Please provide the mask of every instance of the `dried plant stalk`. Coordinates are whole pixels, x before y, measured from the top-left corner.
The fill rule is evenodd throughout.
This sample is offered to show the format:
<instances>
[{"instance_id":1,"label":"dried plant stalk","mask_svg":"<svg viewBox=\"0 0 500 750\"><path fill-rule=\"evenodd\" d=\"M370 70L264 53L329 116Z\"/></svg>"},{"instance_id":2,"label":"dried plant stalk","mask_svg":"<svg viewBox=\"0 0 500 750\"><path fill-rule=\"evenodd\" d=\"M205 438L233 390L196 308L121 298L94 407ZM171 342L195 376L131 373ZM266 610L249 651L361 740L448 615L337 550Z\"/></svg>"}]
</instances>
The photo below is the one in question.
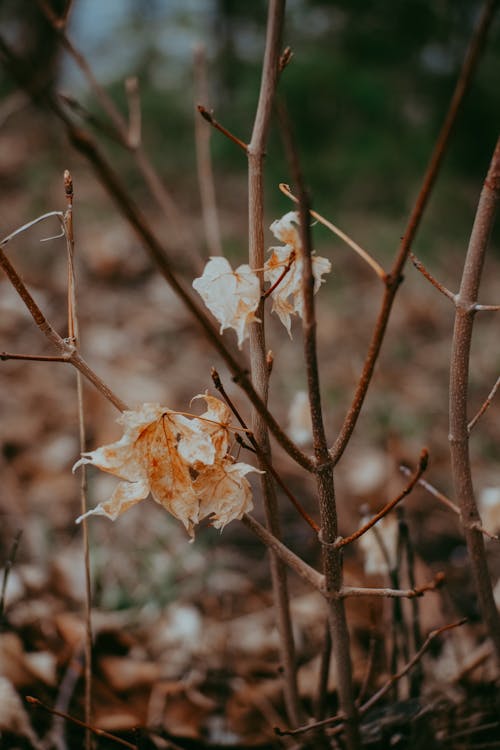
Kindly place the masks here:
<instances>
[{"instance_id":1,"label":"dried plant stalk","mask_svg":"<svg viewBox=\"0 0 500 750\"><path fill-rule=\"evenodd\" d=\"M264 203L263 164L273 102L278 78L280 46L284 17L285 0L272 0L269 4L265 49L260 92L251 139L247 149L248 161L249 264L254 269L262 269L264 265L264 234L263 223ZM289 719L295 727L299 722L301 714L296 677L295 652L289 602L286 568L275 552L271 550L271 572L274 600L276 609L284 674L285 701ZM252 324L250 328L250 356L252 383L263 403L267 406L269 379L269 371L265 341L264 320L264 302L262 298L256 316L261 320ZM281 535L275 484L269 472L260 476L268 529L279 539ZM265 456L267 464L271 462L271 454L268 425L260 412L254 409L252 430L255 438ZM263 271L259 270L261 289L263 293ZM260 461L260 468L265 470L265 462Z\"/></svg>"},{"instance_id":2,"label":"dried plant stalk","mask_svg":"<svg viewBox=\"0 0 500 750\"><path fill-rule=\"evenodd\" d=\"M491 579L488 570L480 518L474 494L469 449L469 434L467 414L468 379L471 341L479 287L486 252L500 196L500 138L497 143L481 193L468 247L460 288L455 303L456 308L450 367L449 410L449 439L455 499L460 508L464 532L481 612L494 646L498 662L500 667L500 618L493 596Z\"/></svg>"}]
</instances>

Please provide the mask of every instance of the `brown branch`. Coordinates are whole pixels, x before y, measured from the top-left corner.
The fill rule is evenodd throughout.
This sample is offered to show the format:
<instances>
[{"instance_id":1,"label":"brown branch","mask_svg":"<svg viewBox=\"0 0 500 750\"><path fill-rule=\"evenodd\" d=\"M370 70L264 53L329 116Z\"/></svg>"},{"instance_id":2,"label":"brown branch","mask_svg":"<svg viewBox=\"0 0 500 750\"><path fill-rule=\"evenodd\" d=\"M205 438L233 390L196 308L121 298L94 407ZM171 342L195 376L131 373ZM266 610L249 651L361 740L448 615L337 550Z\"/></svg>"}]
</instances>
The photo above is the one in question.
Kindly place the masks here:
<instances>
[{"instance_id":1,"label":"brown branch","mask_svg":"<svg viewBox=\"0 0 500 750\"><path fill-rule=\"evenodd\" d=\"M343 454L356 425L368 389L384 338L393 303L399 286L402 280L402 271L418 229L448 144L463 99L469 87L494 15L496 0L486 0L477 26L473 33L455 89L442 127L431 155L419 194L409 217L405 231L392 267L386 278L386 286L380 309L361 374L353 399L337 438L331 450L331 454L334 464L338 462Z\"/></svg>"},{"instance_id":2,"label":"brown branch","mask_svg":"<svg viewBox=\"0 0 500 750\"><path fill-rule=\"evenodd\" d=\"M445 495L430 483L423 479L419 479L418 484L424 488L427 492L437 499L447 507L461 519L463 524L462 514L460 508ZM499 536L493 534L483 527L480 523L474 522L471 527L479 531L487 537L495 541L499 540ZM402 465L399 469L408 476L411 474L407 467Z\"/></svg>"},{"instance_id":3,"label":"brown branch","mask_svg":"<svg viewBox=\"0 0 500 750\"><path fill-rule=\"evenodd\" d=\"M44 710L52 715L60 717L84 729L89 731L97 736L105 738L131 750L139 750L137 746L106 731L90 725L64 712L51 708L38 699L32 696L25 696L26 701L30 704Z\"/></svg>"},{"instance_id":4,"label":"brown branch","mask_svg":"<svg viewBox=\"0 0 500 750\"><path fill-rule=\"evenodd\" d=\"M248 159L248 229L249 265L258 273L261 294L263 293L264 239L264 160L272 110L279 73L279 53L284 20L285 0L270 0L268 7L265 47L259 95L250 142L245 148ZM294 726L300 722L301 713L296 672L295 648L290 609L286 568L274 549L270 556L272 585L280 643L281 660L283 664L285 705L289 720ZM264 316L264 303L262 299L256 311L257 321L250 325L250 355L252 383L263 404L267 406L270 374L265 339ZM260 475L267 529L279 539L281 535L279 515L275 484L270 474ZM272 461L268 422L260 411L254 409L252 416L252 431L265 456L267 463ZM264 463L260 460L260 467L264 470Z\"/></svg>"},{"instance_id":5,"label":"brown branch","mask_svg":"<svg viewBox=\"0 0 500 750\"><path fill-rule=\"evenodd\" d=\"M20 354L5 352L0 352L0 361L15 360L40 361L41 362L59 362L68 363L68 358L63 356L38 355Z\"/></svg>"},{"instance_id":6,"label":"brown branch","mask_svg":"<svg viewBox=\"0 0 500 750\"><path fill-rule=\"evenodd\" d=\"M445 580L445 574L439 571L431 581L423 585L408 589L377 588L361 587L343 586L339 593L342 598L346 598L370 596L393 598L403 598L412 599L422 597L427 591L434 591L442 586Z\"/></svg>"},{"instance_id":7,"label":"brown branch","mask_svg":"<svg viewBox=\"0 0 500 750\"><path fill-rule=\"evenodd\" d=\"M386 515L402 500L411 493L415 486L426 469L428 464L428 453L427 449L423 449L420 457L418 466L413 476L407 485L394 499L389 502L365 524L352 534L350 536L339 539L334 543L337 548L341 548L355 541L375 525L380 520Z\"/></svg>"},{"instance_id":8,"label":"brown branch","mask_svg":"<svg viewBox=\"0 0 500 750\"><path fill-rule=\"evenodd\" d=\"M499 376L488 396L476 414L473 418L468 424L468 432L470 433L475 426L478 421L490 406L493 400L500 385L500 376Z\"/></svg>"},{"instance_id":9,"label":"brown branch","mask_svg":"<svg viewBox=\"0 0 500 750\"><path fill-rule=\"evenodd\" d=\"M0 248L0 264L17 292L25 304L37 326L57 350L61 352L63 358L75 367L119 410L123 411L127 408L124 402L117 396L110 389L87 364L75 349L74 345L61 337L47 320L3 251Z\"/></svg>"},{"instance_id":10,"label":"brown branch","mask_svg":"<svg viewBox=\"0 0 500 750\"><path fill-rule=\"evenodd\" d=\"M475 304L474 306L474 310L478 312L489 311L500 311L500 305L491 305Z\"/></svg>"},{"instance_id":11,"label":"brown branch","mask_svg":"<svg viewBox=\"0 0 500 750\"><path fill-rule=\"evenodd\" d=\"M291 269L293 264L295 260L295 251L291 250L288 260L284 267L282 272L278 278L271 287L270 287L261 295L261 299L264 300L268 298L276 289L279 286Z\"/></svg>"},{"instance_id":12,"label":"brown branch","mask_svg":"<svg viewBox=\"0 0 500 750\"><path fill-rule=\"evenodd\" d=\"M480 608L486 627L495 649L497 661L500 668L500 616L494 600L491 580L487 563L482 532L480 528L480 518L474 494L469 449L469 433L467 415L468 384L470 352L475 311L484 260L500 197L500 137L497 142L487 175L480 196L464 265L460 289L456 299L455 320L450 363L449 412L449 440L455 498L460 508L464 533Z\"/></svg>"},{"instance_id":13,"label":"brown branch","mask_svg":"<svg viewBox=\"0 0 500 750\"><path fill-rule=\"evenodd\" d=\"M207 109L202 105L198 103L197 109L200 114L206 121L230 140L237 145L246 153L248 152L248 145L219 123Z\"/></svg>"},{"instance_id":14,"label":"brown branch","mask_svg":"<svg viewBox=\"0 0 500 750\"><path fill-rule=\"evenodd\" d=\"M75 351L79 352L80 338L76 296L76 276L74 260L75 248L73 221L73 206L74 192L73 181L70 173L67 169L64 174L64 188L67 205L63 220L67 254L68 276L67 298L68 310L68 334L74 343ZM85 587L85 608L84 612L85 630L84 659L84 700L85 722L89 726L91 722L92 696L92 595L90 565L90 549L87 518L83 518L82 535ZM82 373L77 370L76 375L77 404L79 433L79 449L81 455L87 450L83 396L83 388ZM88 510L87 495L87 473L85 465L81 466L80 473L80 514L84 516ZM92 750L91 731L86 729L85 746L86 750Z\"/></svg>"},{"instance_id":15,"label":"brown branch","mask_svg":"<svg viewBox=\"0 0 500 750\"><path fill-rule=\"evenodd\" d=\"M454 302L455 300L455 295L443 285L433 277L421 261L417 258L413 252L409 252L409 256L413 264L418 271L437 289L445 296L449 299Z\"/></svg>"},{"instance_id":16,"label":"brown branch","mask_svg":"<svg viewBox=\"0 0 500 750\"><path fill-rule=\"evenodd\" d=\"M316 477L321 527L322 559L325 582L325 596L330 597L328 615L335 658L340 706L345 715L346 747L350 750L357 750L361 745L357 710L354 694L349 634L344 603L338 595L342 588L343 573L341 552L333 546L338 534L338 525L333 466L329 453L323 418L317 351L316 329L317 325L314 300L314 279L312 263L312 242L309 218L310 205L289 120L284 106L280 106L279 111L284 143L293 178L298 190L300 229L302 252L303 345L306 370L314 452L317 470Z\"/></svg>"}]
</instances>

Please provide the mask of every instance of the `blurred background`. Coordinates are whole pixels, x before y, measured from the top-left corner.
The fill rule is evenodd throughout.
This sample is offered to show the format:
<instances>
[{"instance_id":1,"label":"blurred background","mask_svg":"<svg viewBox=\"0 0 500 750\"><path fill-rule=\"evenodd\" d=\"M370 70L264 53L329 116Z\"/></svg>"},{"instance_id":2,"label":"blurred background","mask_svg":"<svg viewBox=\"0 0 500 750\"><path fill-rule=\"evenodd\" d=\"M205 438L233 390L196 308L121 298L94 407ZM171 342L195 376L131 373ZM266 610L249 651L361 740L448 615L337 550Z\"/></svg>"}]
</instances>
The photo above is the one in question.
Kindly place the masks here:
<instances>
[{"instance_id":1,"label":"blurred background","mask_svg":"<svg viewBox=\"0 0 500 750\"><path fill-rule=\"evenodd\" d=\"M390 266L448 104L481 3L470 0L348 0L289 0L284 41L294 54L280 81L280 93L288 107L314 207L364 247L386 268ZM2 33L20 54L33 61L41 79L73 101L74 118L97 123L94 134L169 251L188 285L210 255L202 221L195 143L196 103L204 104L234 134L248 142L258 97L267 3L230 0L74 0L66 32L126 119L125 78L137 75L142 113L142 145L166 187L175 210L176 227L154 203L132 155L109 135L109 121L83 75L34 1L3 0L0 11ZM210 366L216 364L239 407L249 417L248 405L159 274L85 162L71 149L59 122L30 103L4 70L0 75L0 236L45 212L64 209L63 171L70 168L75 186L75 224L83 355L119 396L132 406L152 400L185 412L193 395L211 387ZM5 560L17 529L21 529L19 590L9 600L20 629L33 622L33 610L15 610L16 602L44 601L46 620L78 610L83 596L80 531L72 522L79 513L77 482L69 470L78 456L75 376L64 365L6 361L0 367L2 474L0 546ZM363 416L337 473L342 534L355 529L363 503L376 510L403 485L397 466L403 460L414 466L424 444L431 455L429 480L446 493L451 493L447 438L447 388L453 309L413 268L408 266ZM90 519L94 606L105 612L128 611L131 623L170 616L169 604L184 605L193 617L228 618L269 604L267 565L261 549L236 522L222 534L202 528L194 545L187 545L183 530L149 499L113 524L106 519ZM449 289L457 289L479 193L499 131L500 24L496 18L413 250ZM314 232L315 249L332 261L333 272L317 296L319 350L329 440L335 439L356 384L382 294L381 285L366 265L320 225ZM456 517L419 489L406 502L411 532L426 575L445 566L451 586L429 619L444 609L477 617ZM58 332L66 334L66 260L63 240L39 241L58 233L49 222L16 239L8 248L9 256ZM235 265L247 260L246 160L238 148L218 132L209 133L223 252ZM272 410L287 426L291 403L305 386L299 322L290 342L273 316L269 315L268 345L275 353L271 398ZM471 362L470 415L476 412L497 378L500 362L497 320L489 313L477 318ZM6 280L0 279L0 351L52 353ZM494 405L480 422L472 442L477 493L499 486L499 424ZM277 186L290 180L278 125L274 121L266 159L266 225L292 208ZM95 390L85 387L89 450L119 437L115 411ZM312 563L319 561L318 542L282 498L286 541ZM276 449L276 464L312 515L317 514L313 485ZM499 227L493 234L481 295L483 303L498 304ZM108 497L116 481L95 472L90 476L90 505ZM196 82L196 54L205 56L206 92ZM362 556L352 552L351 575L362 576ZM248 558L256 562L251 582L248 578Z\"/></svg>"}]
</instances>

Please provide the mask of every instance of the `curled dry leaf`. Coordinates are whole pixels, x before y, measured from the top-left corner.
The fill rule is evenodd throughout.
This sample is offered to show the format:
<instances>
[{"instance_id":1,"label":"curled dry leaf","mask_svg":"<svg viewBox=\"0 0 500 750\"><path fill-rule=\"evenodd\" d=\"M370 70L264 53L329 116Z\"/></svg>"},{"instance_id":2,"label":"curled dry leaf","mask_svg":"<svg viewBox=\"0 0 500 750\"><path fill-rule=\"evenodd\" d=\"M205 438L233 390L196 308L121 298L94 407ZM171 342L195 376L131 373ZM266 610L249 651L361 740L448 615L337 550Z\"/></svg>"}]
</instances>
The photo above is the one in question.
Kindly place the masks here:
<instances>
[{"instance_id":1,"label":"curled dry leaf","mask_svg":"<svg viewBox=\"0 0 500 750\"><path fill-rule=\"evenodd\" d=\"M114 520L125 511L151 494L154 500L182 522L192 537L195 524L213 514L215 527L222 528L231 520L239 518L252 507L251 488L244 474L256 470L245 464L234 464L232 458L228 456L230 412L227 406L216 398L203 395L208 408L200 417L190 418L156 404L144 404L139 410L123 412L118 421L124 426L124 434L119 441L82 455L74 469L83 464L91 464L122 479L110 499L102 503L78 518L77 522L90 515L103 515Z\"/></svg>"},{"instance_id":2,"label":"curled dry leaf","mask_svg":"<svg viewBox=\"0 0 500 750\"><path fill-rule=\"evenodd\" d=\"M297 212L292 211L272 223L270 228L275 237L286 245L269 248L273 252L265 265L265 278L272 286L276 283L289 263L291 263L289 271L271 294L272 300L272 311L277 314L291 337L291 315L297 314L302 318L303 310L302 281L303 265L303 249L298 229L299 223L299 217ZM314 279L314 294L318 291L323 281L322 276L331 270L330 260L313 254L312 261L312 268Z\"/></svg>"},{"instance_id":3,"label":"curled dry leaf","mask_svg":"<svg viewBox=\"0 0 500 750\"><path fill-rule=\"evenodd\" d=\"M232 328L236 331L238 339L238 346L241 350L243 342L249 335L248 325L257 319L255 313L259 304L261 295L259 279L249 265L241 265L234 272L226 258L222 257L213 257L207 263L203 272L202 276L193 281L193 288L199 293L207 307L221 325L220 334L227 328Z\"/></svg>"}]
</instances>

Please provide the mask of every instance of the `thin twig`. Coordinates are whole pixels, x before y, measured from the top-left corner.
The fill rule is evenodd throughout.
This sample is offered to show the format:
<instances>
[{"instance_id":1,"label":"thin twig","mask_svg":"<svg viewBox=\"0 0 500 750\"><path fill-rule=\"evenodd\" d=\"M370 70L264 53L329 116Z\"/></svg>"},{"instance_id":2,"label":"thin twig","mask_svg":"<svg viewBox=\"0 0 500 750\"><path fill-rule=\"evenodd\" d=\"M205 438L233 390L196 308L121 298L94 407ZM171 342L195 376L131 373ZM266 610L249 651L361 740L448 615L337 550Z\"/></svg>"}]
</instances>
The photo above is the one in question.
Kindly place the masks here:
<instances>
[{"instance_id":1,"label":"thin twig","mask_svg":"<svg viewBox=\"0 0 500 750\"><path fill-rule=\"evenodd\" d=\"M202 117L206 121L230 140L237 145L246 153L248 153L248 145L219 123L207 109L203 105L199 104L197 106L197 110Z\"/></svg>"},{"instance_id":2,"label":"thin twig","mask_svg":"<svg viewBox=\"0 0 500 750\"><path fill-rule=\"evenodd\" d=\"M399 506L398 511L399 539L401 546L405 552L406 558L407 575L410 588L416 589L415 562L415 554L408 524L405 517L403 508ZM413 597L410 602L411 612L411 625L413 640L413 650L416 651L421 647L422 643L420 616L420 604L417 597ZM421 667L413 672L410 682L410 689L411 697L417 697L420 693L421 685L423 676Z\"/></svg>"},{"instance_id":3,"label":"thin twig","mask_svg":"<svg viewBox=\"0 0 500 750\"><path fill-rule=\"evenodd\" d=\"M467 428L469 433L470 433L475 426L478 421L490 406L493 400L500 385L500 376L499 376L488 396L476 414L468 424Z\"/></svg>"},{"instance_id":4,"label":"thin twig","mask_svg":"<svg viewBox=\"0 0 500 750\"><path fill-rule=\"evenodd\" d=\"M202 209L204 232L208 250L211 256L222 256L222 246L218 212L216 200L215 184L210 147L211 135L211 129L206 127L200 118L195 114L195 134L196 160L198 180ZM209 101L208 89L205 47L199 44L194 53L194 84L196 101Z\"/></svg>"},{"instance_id":5,"label":"thin twig","mask_svg":"<svg viewBox=\"0 0 500 750\"><path fill-rule=\"evenodd\" d=\"M413 264L418 271L437 289L445 296L453 302L455 301L455 295L443 285L433 277L421 261L417 258L413 252L409 252L409 256Z\"/></svg>"},{"instance_id":6,"label":"thin twig","mask_svg":"<svg viewBox=\"0 0 500 750\"><path fill-rule=\"evenodd\" d=\"M462 514L460 508L443 493L427 481L423 479L419 479L418 484L424 488L429 493L447 507L461 519L463 524ZM493 534L477 522L473 522L472 528L478 530L487 537L495 541L499 540L498 535ZM409 476L410 472L407 466L401 465L399 468L405 475Z\"/></svg>"},{"instance_id":7,"label":"thin twig","mask_svg":"<svg viewBox=\"0 0 500 750\"><path fill-rule=\"evenodd\" d=\"M139 750L137 745L131 743L106 731L90 725L64 712L51 708L37 698L28 695L24 697L28 703L44 710L53 715L58 716L72 723L89 731L97 736L105 738L132 750Z\"/></svg>"},{"instance_id":8,"label":"thin twig","mask_svg":"<svg viewBox=\"0 0 500 750\"><path fill-rule=\"evenodd\" d=\"M393 303L402 279L402 272L418 229L446 150L463 99L469 87L494 15L496 0L486 0L477 25L472 35L464 61L446 116L429 161L422 185L408 220L404 234L392 267L385 280L386 286L380 309L361 374L353 399L337 438L331 450L331 457L336 464L342 456L353 432L363 405L384 338Z\"/></svg>"},{"instance_id":9,"label":"thin twig","mask_svg":"<svg viewBox=\"0 0 500 750\"><path fill-rule=\"evenodd\" d=\"M500 197L500 137L496 145L480 196L464 265L460 289L456 299L455 320L450 361L449 412L449 440L455 498L461 510L463 528L481 613L496 652L497 662L500 669L500 616L494 600L492 584L485 553L483 534L479 527L481 522L474 494L469 448L469 432L467 418L468 385L470 352L475 311L484 261Z\"/></svg>"},{"instance_id":10,"label":"thin twig","mask_svg":"<svg viewBox=\"0 0 500 750\"><path fill-rule=\"evenodd\" d=\"M433 591L442 586L445 580L445 574L439 571L431 582L409 589L378 588L343 586L339 593L339 597L346 598L370 596L393 598L404 598L411 599L422 596L429 591Z\"/></svg>"},{"instance_id":11,"label":"thin twig","mask_svg":"<svg viewBox=\"0 0 500 750\"><path fill-rule=\"evenodd\" d=\"M322 561L325 580L325 596L334 596L329 602L328 614L335 659L339 701L346 718L345 729L347 750L357 750L361 745L358 717L354 694L349 634L344 603L338 595L343 586L342 553L333 545L338 536L338 525L333 466L329 453L323 418L316 336L317 325L314 300L314 279L312 263L312 242L309 218L310 205L288 116L283 105L279 109L283 139L293 178L298 190L300 229L300 236L302 248L302 260L303 342L314 452L317 470L316 478L321 528L320 536L322 543Z\"/></svg>"},{"instance_id":12,"label":"thin twig","mask_svg":"<svg viewBox=\"0 0 500 750\"><path fill-rule=\"evenodd\" d=\"M394 508L400 501L410 494L426 469L428 464L428 450L423 448L416 471L407 485L394 499L389 502L376 514L366 523L350 536L339 539L334 543L337 548L341 548L351 543L356 540L369 530Z\"/></svg>"},{"instance_id":13,"label":"thin twig","mask_svg":"<svg viewBox=\"0 0 500 750\"><path fill-rule=\"evenodd\" d=\"M475 304L474 307L475 311L494 311L492 312L500 311L500 305L493 305Z\"/></svg>"},{"instance_id":14,"label":"thin twig","mask_svg":"<svg viewBox=\"0 0 500 750\"><path fill-rule=\"evenodd\" d=\"M62 338L47 320L3 251L0 248L0 264L17 292L25 304L37 326L41 331L68 362L74 366L112 403L121 411L127 410L126 404L117 396L110 389L87 364L75 349L74 344Z\"/></svg>"},{"instance_id":15,"label":"thin twig","mask_svg":"<svg viewBox=\"0 0 500 750\"><path fill-rule=\"evenodd\" d=\"M309 209L309 215L325 226L333 233L341 239L365 261L375 272L378 277L384 281L386 276L386 273L380 264L363 248L350 237L331 222L325 218L315 210ZM279 183L279 190L294 202L299 203L298 197L294 196L289 186L284 183Z\"/></svg>"},{"instance_id":16,"label":"thin twig","mask_svg":"<svg viewBox=\"0 0 500 750\"><path fill-rule=\"evenodd\" d=\"M0 361L15 360L40 361L43 362L62 362L68 364L68 358L63 356L38 355L20 354L5 352L0 352Z\"/></svg>"},{"instance_id":17,"label":"thin twig","mask_svg":"<svg viewBox=\"0 0 500 750\"><path fill-rule=\"evenodd\" d=\"M261 299L264 300L268 298L276 289L278 287L289 272L290 271L295 260L295 251L292 250L284 267L282 272L278 278L271 287L270 287L261 295Z\"/></svg>"},{"instance_id":18,"label":"thin twig","mask_svg":"<svg viewBox=\"0 0 500 750\"><path fill-rule=\"evenodd\" d=\"M84 703L85 721L86 725L91 725L92 699L92 597L88 524L86 516L87 510L87 476L86 465L81 465L80 470L80 513L83 517L82 530L82 536L85 579L85 609L84 618L85 622L84 673ZM64 216L64 225L67 251L68 271L68 336L74 342L75 350L79 352L80 338L76 296L76 277L74 259L75 245L73 223L73 204L74 194L73 181L70 173L67 169L64 174L64 184L67 206ZM77 370L76 375L78 420L79 426L79 449L81 455L87 450L84 411L82 373ZM91 750L92 742L91 732L87 728L85 738L85 750Z\"/></svg>"},{"instance_id":19,"label":"thin twig","mask_svg":"<svg viewBox=\"0 0 500 750\"><path fill-rule=\"evenodd\" d=\"M40 223L45 221L49 218L53 217L58 219L60 226L63 218L63 213L60 211L50 211L35 218L19 227L11 233L0 240L0 247L6 246L11 240Z\"/></svg>"},{"instance_id":20,"label":"thin twig","mask_svg":"<svg viewBox=\"0 0 500 750\"><path fill-rule=\"evenodd\" d=\"M264 159L279 72L279 53L284 20L285 0L270 0L268 8L265 46L259 95L250 141L248 147L237 139L235 141L248 155L248 238L250 267L254 269L264 269ZM301 712L297 682L294 637L291 620L286 567L273 549L270 556L273 595L280 638L280 652L283 669L285 706L289 720L294 726L300 722ZM256 311L257 320L250 327L250 358L252 383L263 404L267 406L270 370L268 365L264 323L264 304L262 299ZM267 529L277 538L281 537L280 522L275 484L270 474L260 475ZM268 422L255 407L252 414L252 431L268 463L272 463ZM263 270L257 271L262 295L264 281ZM264 470L264 463L260 460L260 468Z\"/></svg>"}]
</instances>

